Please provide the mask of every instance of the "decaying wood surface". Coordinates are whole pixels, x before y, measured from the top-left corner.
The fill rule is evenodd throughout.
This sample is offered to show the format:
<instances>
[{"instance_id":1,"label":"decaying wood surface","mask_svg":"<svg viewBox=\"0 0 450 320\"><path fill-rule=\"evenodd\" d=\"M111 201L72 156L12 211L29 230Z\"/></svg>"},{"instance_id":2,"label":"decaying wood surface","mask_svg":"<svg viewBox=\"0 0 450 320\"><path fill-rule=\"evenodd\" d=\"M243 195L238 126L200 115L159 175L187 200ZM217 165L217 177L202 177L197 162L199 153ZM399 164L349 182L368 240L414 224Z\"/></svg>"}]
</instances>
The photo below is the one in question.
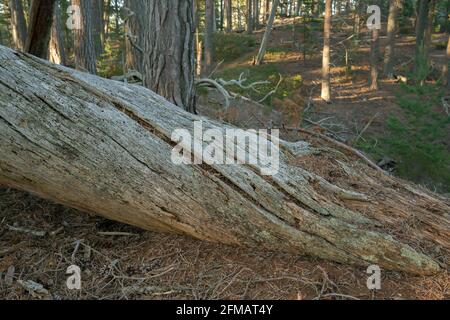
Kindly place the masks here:
<instances>
[{"instance_id":1,"label":"decaying wood surface","mask_svg":"<svg viewBox=\"0 0 450 320\"><path fill-rule=\"evenodd\" d=\"M226 128L224 124L185 112L145 88L104 79L59 66L0 46L0 184L24 190L68 206L147 229L167 232L184 233L203 240L309 255L344 263L366 266L377 264L386 269L400 270L416 274L432 274L448 268L450 201L371 168L345 149L315 136L296 143L282 142L280 172L274 176L263 176L250 165L229 166L221 165L174 165L170 159L174 143L170 140L173 129L182 128L192 131L194 120L202 120L205 128Z\"/></svg>"}]
</instances>

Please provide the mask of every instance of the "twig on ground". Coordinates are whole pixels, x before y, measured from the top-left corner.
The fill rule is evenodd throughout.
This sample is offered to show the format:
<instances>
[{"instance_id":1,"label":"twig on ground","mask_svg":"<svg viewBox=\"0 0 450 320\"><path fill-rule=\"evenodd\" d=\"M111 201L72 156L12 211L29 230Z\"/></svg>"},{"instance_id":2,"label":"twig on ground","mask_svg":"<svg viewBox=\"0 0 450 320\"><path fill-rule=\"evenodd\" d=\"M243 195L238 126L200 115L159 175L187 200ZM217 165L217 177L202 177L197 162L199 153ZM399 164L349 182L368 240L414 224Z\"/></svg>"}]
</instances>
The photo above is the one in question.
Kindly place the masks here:
<instances>
[{"instance_id":1,"label":"twig on ground","mask_svg":"<svg viewBox=\"0 0 450 320\"><path fill-rule=\"evenodd\" d=\"M98 232L97 234L104 236L138 236L138 234L129 233L125 232Z\"/></svg>"},{"instance_id":2,"label":"twig on ground","mask_svg":"<svg viewBox=\"0 0 450 320\"><path fill-rule=\"evenodd\" d=\"M271 91L264 97L260 100L257 102L261 104L262 103L268 98L276 93L283 80L283 78L281 74L279 74L280 78L280 79L275 88Z\"/></svg>"},{"instance_id":3,"label":"twig on ground","mask_svg":"<svg viewBox=\"0 0 450 320\"><path fill-rule=\"evenodd\" d=\"M38 237L43 237L47 235L47 233L46 231L42 231L32 230L24 228L7 225L8 230L18 232L25 233Z\"/></svg>"},{"instance_id":4,"label":"twig on ground","mask_svg":"<svg viewBox=\"0 0 450 320\"><path fill-rule=\"evenodd\" d=\"M368 129L376 118L378 117L379 113L376 113L370 120L359 134L353 142L353 144L355 144L361 139L363 135Z\"/></svg>"},{"instance_id":5,"label":"twig on ground","mask_svg":"<svg viewBox=\"0 0 450 320\"><path fill-rule=\"evenodd\" d=\"M379 167L371 160L359 151L345 144L320 133L310 131L305 129L299 128L283 128L287 130L301 132L322 139L343 149L353 154L365 162L371 167L384 175L389 176L383 169Z\"/></svg>"},{"instance_id":6,"label":"twig on ground","mask_svg":"<svg viewBox=\"0 0 450 320\"><path fill-rule=\"evenodd\" d=\"M444 97L441 99L444 110L446 113L446 114L450 116L450 104L448 102L450 99L450 97L446 96L448 97Z\"/></svg>"}]
</instances>

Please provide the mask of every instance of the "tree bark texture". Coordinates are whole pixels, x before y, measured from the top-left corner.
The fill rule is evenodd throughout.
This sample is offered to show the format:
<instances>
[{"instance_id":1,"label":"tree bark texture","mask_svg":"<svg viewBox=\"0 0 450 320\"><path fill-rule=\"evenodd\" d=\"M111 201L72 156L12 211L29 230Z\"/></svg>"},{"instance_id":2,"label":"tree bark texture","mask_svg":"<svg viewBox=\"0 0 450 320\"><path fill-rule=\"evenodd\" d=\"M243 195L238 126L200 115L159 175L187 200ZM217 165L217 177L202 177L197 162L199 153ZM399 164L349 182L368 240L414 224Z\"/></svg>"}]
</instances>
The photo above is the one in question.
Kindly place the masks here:
<instances>
[{"instance_id":1,"label":"tree bark texture","mask_svg":"<svg viewBox=\"0 0 450 320\"><path fill-rule=\"evenodd\" d=\"M127 55L131 54L133 63L127 63L128 67L134 65L136 70L142 73L144 86L161 95L178 106L190 112L195 112L195 74L196 70L195 57L195 35L194 4L193 0L170 0L164 1L130 0L127 4L132 11L128 13L127 46L128 50Z\"/></svg>"},{"instance_id":2,"label":"tree bark texture","mask_svg":"<svg viewBox=\"0 0 450 320\"><path fill-rule=\"evenodd\" d=\"M193 134L193 122L202 120L204 129L214 128L223 131L234 127L186 112L146 88L100 78L90 74L76 71L0 46L0 184L24 190L68 206L150 230L187 234L199 239L227 244L309 255L338 262L365 266L376 264L385 269L399 270L422 275L433 274L447 268L450 248L449 200L392 177L361 160L362 156L324 136L309 134L296 143L280 141L280 171L273 176L263 176L254 165L175 165L170 159L175 144L170 137L175 129L184 128Z\"/></svg>"},{"instance_id":3,"label":"tree bark texture","mask_svg":"<svg viewBox=\"0 0 450 320\"><path fill-rule=\"evenodd\" d=\"M393 67L395 55L395 43L397 31L397 19L398 9L400 4L399 0L390 0L389 7L389 12L387 30L387 42L385 50L384 65L384 75L389 78L392 78L394 72Z\"/></svg>"},{"instance_id":4,"label":"tree bark texture","mask_svg":"<svg viewBox=\"0 0 450 320\"><path fill-rule=\"evenodd\" d=\"M76 68L96 75L96 55L94 43L92 18L93 8L92 2L87 0L72 0L72 5L80 7L80 28L76 28L73 30L74 34L74 42L75 64Z\"/></svg>"},{"instance_id":5,"label":"tree bark texture","mask_svg":"<svg viewBox=\"0 0 450 320\"><path fill-rule=\"evenodd\" d=\"M416 40L415 57L414 70L417 71L417 69L422 62L420 61L424 59L425 32L427 25L428 18L429 4L430 0L419 0L419 8L418 17L416 25Z\"/></svg>"},{"instance_id":6,"label":"tree bark texture","mask_svg":"<svg viewBox=\"0 0 450 320\"><path fill-rule=\"evenodd\" d=\"M226 21L226 32L231 32L233 28L233 13L232 0L225 0Z\"/></svg>"},{"instance_id":7,"label":"tree bark texture","mask_svg":"<svg viewBox=\"0 0 450 320\"><path fill-rule=\"evenodd\" d=\"M22 0L9 0L10 13L11 17L10 18L12 38L14 46L17 50L24 51L26 46L27 34L27 29Z\"/></svg>"}]
</instances>

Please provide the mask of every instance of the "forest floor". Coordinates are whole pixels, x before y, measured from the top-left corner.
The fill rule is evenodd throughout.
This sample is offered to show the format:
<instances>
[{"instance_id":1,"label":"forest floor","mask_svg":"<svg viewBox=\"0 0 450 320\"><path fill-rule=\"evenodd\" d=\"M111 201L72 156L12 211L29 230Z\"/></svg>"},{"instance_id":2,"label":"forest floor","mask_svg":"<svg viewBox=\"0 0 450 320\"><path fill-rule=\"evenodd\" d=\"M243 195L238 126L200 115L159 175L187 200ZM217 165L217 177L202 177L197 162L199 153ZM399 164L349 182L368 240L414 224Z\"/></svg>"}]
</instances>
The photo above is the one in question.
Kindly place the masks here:
<instances>
[{"instance_id":1,"label":"forest floor","mask_svg":"<svg viewBox=\"0 0 450 320\"><path fill-rule=\"evenodd\" d=\"M382 271L382 289L374 291L366 287L368 276L365 269L302 256L267 252L208 243L182 236L162 234L145 231L67 208L12 189L0 188L0 299L275 299L395 299L450 299L450 279L448 271L432 277L418 277L396 272ZM201 95L199 113L247 127L273 127L294 126L319 122L321 126L312 124L313 130L328 130L347 143L355 143L355 139L382 136L385 131L385 119L392 113L402 114L394 99L400 84L390 80L382 80L379 92L368 91L368 49L367 34L362 39L362 45L352 53L352 70L350 76L343 65L344 49L336 49L333 54L333 104L326 104L320 100L320 83L321 51L312 43L304 60L301 47L296 46L296 39L302 40L302 31L292 32L292 21L287 20L275 27L265 65L258 67L251 66L263 32L255 32L253 47L222 63L213 76L236 80L242 71L251 80L263 80L270 76L271 85L264 89L271 90L278 81L279 74L286 80L271 100L271 104L257 105L241 101L233 101L230 109L224 112L221 97L212 91ZM396 67L410 61L414 50L414 38L402 35L397 42L398 54ZM81 267L81 290L69 290L66 285L67 269L71 264ZM445 51L433 47L430 55L437 68L443 63ZM333 35L334 46L348 37L348 29ZM19 280L37 282L46 290L34 290ZM294 114L281 108L286 105L300 106L301 114ZM443 35L435 35L434 43L445 41ZM294 133L282 132L286 138L297 139ZM320 43L320 33L309 35ZM262 93L252 92L260 98ZM360 134L369 123L367 130Z\"/></svg>"},{"instance_id":2,"label":"forest floor","mask_svg":"<svg viewBox=\"0 0 450 320\"><path fill-rule=\"evenodd\" d=\"M0 188L0 299L295 299L338 299L450 299L450 279L447 271L433 277L414 277L403 273L382 271L382 288L377 291L368 290L366 285L368 276L365 269L301 256L253 250L208 243L187 237L149 232L63 207L14 190ZM69 276L65 273L70 265L78 265L81 270L81 290L69 290L65 284ZM26 289L16 280L33 281L41 285L47 292L38 292ZM9 282L4 279L12 265L15 270Z\"/></svg>"}]
</instances>

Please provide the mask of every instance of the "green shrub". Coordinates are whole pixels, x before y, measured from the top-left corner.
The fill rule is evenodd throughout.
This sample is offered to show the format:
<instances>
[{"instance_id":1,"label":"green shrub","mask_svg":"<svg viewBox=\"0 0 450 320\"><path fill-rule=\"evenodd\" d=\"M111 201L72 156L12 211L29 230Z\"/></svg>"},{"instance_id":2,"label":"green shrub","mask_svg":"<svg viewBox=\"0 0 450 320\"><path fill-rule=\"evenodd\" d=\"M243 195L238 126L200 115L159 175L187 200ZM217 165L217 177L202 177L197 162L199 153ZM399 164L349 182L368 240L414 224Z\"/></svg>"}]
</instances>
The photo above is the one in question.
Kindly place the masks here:
<instances>
[{"instance_id":1,"label":"green shrub","mask_svg":"<svg viewBox=\"0 0 450 320\"><path fill-rule=\"evenodd\" d=\"M255 39L251 36L240 34L233 34L216 33L214 36L215 60L218 62L223 61L221 60L230 61L236 59L249 52L253 51L256 44Z\"/></svg>"}]
</instances>

